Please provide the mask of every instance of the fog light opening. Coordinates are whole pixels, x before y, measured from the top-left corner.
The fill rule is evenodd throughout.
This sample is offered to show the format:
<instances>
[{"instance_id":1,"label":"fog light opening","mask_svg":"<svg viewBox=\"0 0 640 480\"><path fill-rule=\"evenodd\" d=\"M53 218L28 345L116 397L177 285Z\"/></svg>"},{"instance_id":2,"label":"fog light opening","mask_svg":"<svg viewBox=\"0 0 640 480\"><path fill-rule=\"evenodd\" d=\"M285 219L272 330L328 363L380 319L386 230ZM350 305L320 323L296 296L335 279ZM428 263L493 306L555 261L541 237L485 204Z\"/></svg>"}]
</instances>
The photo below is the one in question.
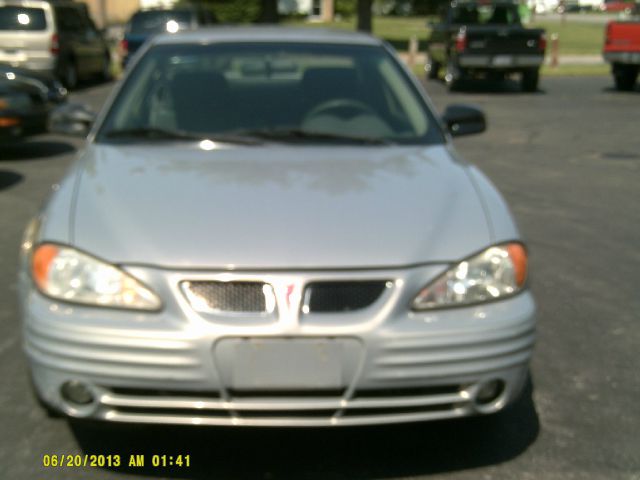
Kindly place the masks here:
<instances>
[{"instance_id":1,"label":"fog light opening","mask_svg":"<svg viewBox=\"0 0 640 480\"><path fill-rule=\"evenodd\" d=\"M491 404L497 400L501 396L505 389L505 383L501 380L492 380L482 384L478 389L475 401L477 405L482 406L486 406Z\"/></svg>"},{"instance_id":2,"label":"fog light opening","mask_svg":"<svg viewBox=\"0 0 640 480\"><path fill-rule=\"evenodd\" d=\"M92 404L94 401L94 396L89 386L82 382L78 381L66 381L61 388L61 395L64 400L71 404L78 406L84 406Z\"/></svg>"}]
</instances>

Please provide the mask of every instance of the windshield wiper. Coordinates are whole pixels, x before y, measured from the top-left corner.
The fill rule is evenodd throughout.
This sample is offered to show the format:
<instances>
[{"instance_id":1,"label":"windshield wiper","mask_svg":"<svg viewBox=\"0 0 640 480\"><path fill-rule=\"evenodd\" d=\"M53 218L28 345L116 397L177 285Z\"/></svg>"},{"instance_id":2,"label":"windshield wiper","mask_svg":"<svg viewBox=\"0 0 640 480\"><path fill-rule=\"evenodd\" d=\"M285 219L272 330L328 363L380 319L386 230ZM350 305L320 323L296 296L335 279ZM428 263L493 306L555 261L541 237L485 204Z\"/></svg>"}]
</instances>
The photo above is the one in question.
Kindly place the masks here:
<instances>
[{"instance_id":1,"label":"windshield wiper","mask_svg":"<svg viewBox=\"0 0 640 480\"><path fill-rule=\"evenodd\" d=\"M312 131L300 129L256 129L254 130L236 130L231 132L232 134L279 141L315 141L365 144L380 145L386 145L394 143L387 139L374 137L360 136L317 131Z\"/></svg>"},{"instance_id":2,"label":"windshield wiper","mask_svg":"<svg viewBox=\"0 0 640 480\"><path fill-rule=\"evenodd\" d=\"M167 140L210 140L228 143L253 144L260 143L260 141L250 136L243 135L219 133L212 134L200 133L166 129L155 127L134 127L136 128L118 129L109 131L104 135L108 138Z\"/></svg>"},{"instance_id":3,"label":"windshield wiper","mask_svg":"<svg viewBox=\"0 0 640 480\"><path fill-rule=\"evenodd\" d=\"M106 133L105 136L109 138L133 138L156 139L170 139L203 140L203 136L176 130L172 130L155 127L134 127L136 128L115 129Z\"/></svg>"},{"instance_id":4,"label":"windshield wiper","mask_svg":"<svg viewBox=\"0 0 640 480\"><path fill-rule=\"evenodd\" d=\"M200 134L177 130L166 129L155 127L136 127L131 128L111 130L104 135L108 138L166 140L210 140L229 143L252 144L261 143L261 139L280 141L313 141L366 144L375 145L386 145L394 143L389 140L381 138L324 132L299 129L257 129L235 130L225 132L208 134L204 132Z\"/></svg>"}]
</instances>

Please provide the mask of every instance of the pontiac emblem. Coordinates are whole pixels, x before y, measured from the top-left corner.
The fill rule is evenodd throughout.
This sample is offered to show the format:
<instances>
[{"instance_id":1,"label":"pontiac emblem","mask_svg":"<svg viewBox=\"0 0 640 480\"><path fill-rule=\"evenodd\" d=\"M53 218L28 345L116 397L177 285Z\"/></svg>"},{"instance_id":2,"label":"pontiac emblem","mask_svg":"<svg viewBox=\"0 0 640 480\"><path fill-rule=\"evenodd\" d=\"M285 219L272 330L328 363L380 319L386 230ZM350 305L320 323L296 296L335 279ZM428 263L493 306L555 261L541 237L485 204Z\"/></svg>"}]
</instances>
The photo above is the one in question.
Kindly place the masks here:
<instances>
[{"instance_id":1,"label":"pontiac emblem","mask_svg":"<svg viewBox=\"0 0 640 480\"><path fill-rule=\"evenodd\" d=\"M295 290L295 284L290 284L286 286L286 292L285 294L287 307L290 311L292 305L292 301L295 301L295 295L292 299L292 295L294 294Z\"/></svg>"}]
</instances>

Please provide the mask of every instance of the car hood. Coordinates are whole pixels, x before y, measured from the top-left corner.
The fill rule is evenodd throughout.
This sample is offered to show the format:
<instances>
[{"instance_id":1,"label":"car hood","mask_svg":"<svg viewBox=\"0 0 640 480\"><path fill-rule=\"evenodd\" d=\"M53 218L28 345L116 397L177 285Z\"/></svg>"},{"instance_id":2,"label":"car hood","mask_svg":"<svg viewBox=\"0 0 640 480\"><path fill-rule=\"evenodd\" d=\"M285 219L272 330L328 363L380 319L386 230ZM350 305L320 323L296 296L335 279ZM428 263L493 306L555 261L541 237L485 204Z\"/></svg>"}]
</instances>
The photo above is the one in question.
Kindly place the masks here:
<instances>
[{"instance_id":1,"label":"car hood","mask_svg":"<svg viewBox=\"0 0 640 480\"><path fill-rule=\"evenodd\" d=\"M39 97L40 101L39 103L44 103L47 99L47 88L44 84L35 78L20 76L15 76L13 80L9 80L3 76L0 77L0 93L4 94L19 93L25 93L32 97ZM2 72L0 68L0 76Z\"/></svg>"},{"instance_id":2,"label":"car hood","mask_svg":"<svg viewBox=\"0 0 640 480\"><path fill-rule=\"evenodd\" d=\"M390 267L460 259L491 243L491 235L483 209L469 176L467 165L456 160L447 146L417 147L307 146L269 144L257 146L217 146L209 151L190 144L168 143L159 145L89 145L79 166L80 177L72 220L72 243L81 249L115 263L152 265L178 268L269 269Z\"/></svg>"}]
</instances>

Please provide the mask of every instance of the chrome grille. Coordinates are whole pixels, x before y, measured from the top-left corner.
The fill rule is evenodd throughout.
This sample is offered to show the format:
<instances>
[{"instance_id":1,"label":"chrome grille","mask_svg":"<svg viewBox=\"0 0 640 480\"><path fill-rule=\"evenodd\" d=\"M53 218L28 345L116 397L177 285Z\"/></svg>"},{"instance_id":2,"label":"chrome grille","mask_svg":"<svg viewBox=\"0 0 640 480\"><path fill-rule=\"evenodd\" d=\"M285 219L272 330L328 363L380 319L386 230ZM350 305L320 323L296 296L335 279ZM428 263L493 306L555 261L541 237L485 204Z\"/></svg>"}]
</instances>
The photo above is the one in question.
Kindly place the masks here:
<instances>
[{"instance_id":1,"label":"chrome grille","mask_svg":"<svg viewBox=\"0 0 640 480\"><path fill-rule=\"evenodd\" d=\"M182 283L182 290L195 311L207 313L225 312L246 313L272 313L275 308L275 297L271 285L259 282L235 281L231 282L213 281L190 281Z\"/></svg>"},{"instance_id":2,"label":"chrome grille","mask_svg":"<svg viewBox=\"0 0 640 480\"><path fill-rule=\"evenodd\" d=\"M133 389L114 389L102 386L104 393L100 398L100 406L107 420L127 422L131 421L168 424L192 424L196 422L203 425L236 425L273 426L280 425L301 426L351 425L451 418L470 414L472 410L472 397L469 392L474 389L473 385L445 385L408 389L389 389L356 391L350 394L343 390L277 391L245 392L249 395L232 395L228 398L215 392L181 391L169 391L166 397L153 390Z\"/></svg>"},{"instance_id":3,"label":"chrome grille","mask_svg":"<svg viewBox=\"0 0 640 480\"><path fill-rule=\"evenodd\" d=\"M387 281L343 281L339 282L316 282L308 284L305 290L303 313L318 313L345 312L363 309L371 305L381 296L387 285Z\"/></svg>"}]
</instances>

